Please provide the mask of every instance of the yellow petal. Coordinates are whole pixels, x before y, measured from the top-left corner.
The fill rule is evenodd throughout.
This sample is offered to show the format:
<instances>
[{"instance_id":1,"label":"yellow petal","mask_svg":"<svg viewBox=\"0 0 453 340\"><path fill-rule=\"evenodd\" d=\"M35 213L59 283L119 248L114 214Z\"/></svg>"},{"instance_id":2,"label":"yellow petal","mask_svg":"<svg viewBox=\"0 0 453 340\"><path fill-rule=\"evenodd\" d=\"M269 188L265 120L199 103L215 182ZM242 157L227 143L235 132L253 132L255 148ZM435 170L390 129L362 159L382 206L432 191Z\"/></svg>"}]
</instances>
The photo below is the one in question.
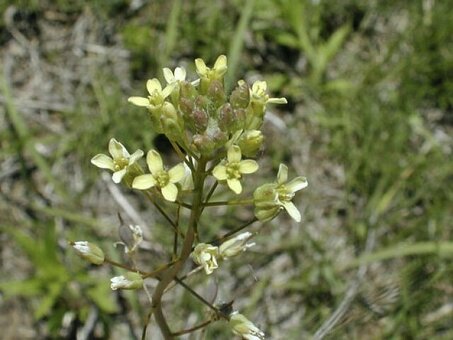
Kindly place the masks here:
<instances>
[{"instance_id":1,"label":"yellow petal","mask_svg":"<svg viewBox=\"0 0 453 340\"><path fill-rule=\"evenodd\" d=\"M237 194L240 194L242 191L242 187L241 182L237 179L227 179L227 183L230 189Z\"/></svg>"},{"instance_id":2,"label":"yellow petal","mask_svg":"<svg viewBox=\"0 0 453 340\"><path fill-rule=\"evenodd\" d=\"M196 59L195 60L196 70L199 75L202 76L206 75L208 69L203 59L199 58L198 58Z\"/></svg>"},{"instance_id":3,"label":"yellow petal","mask_svg":"<svg viewBox=\"0 0 453 340\"><path fill-rule=\"evenodd\" d=\"M128 100L128 102L132 103L134 105L142 107L146 107L150 104L148 99L143 97L129 97Z\"/></svg>"},{"instance_id":4,"label":"yellow petal","mask_svg":"<svg viewBox=\"0 0 453 340\"><path fill-rule=\"evenodd\" d=\"M183 164L184 163L179 163L179 164L175 166L168 171L169 177L169 179L171 183L175 183L178 182L184 178L185 174L185 168Z\"/></svg>"},{"instance_id":5,"label":"yellow petal","mask_svg":"<svg viewBox=\"0 0 453 340\"><path fill-rule=\"evenodd\" d=\"M96 166L103 169L108 169L114 171L114 164L112 158L107 156L107 155L102 154L98 154L91 159L91 163Z\"/></svg>"},{"instance_id":6,"label":"yellow petal","mask_svg":"<svg viewBox=\"0 0 453 340\"><path fill-rule=\"evenodd\" d=\"M157 175L159 172L163 170L163 164L162 159L159 153L155 150L150 150L147 154L147 159L146 159L148 167L150 171L153 175Z\"/></svg>"},{"instance_id":7,"label":"yellow petal","mask_svg":"<svg viewBox=\"0 0 453 340\"><path fill-rule=\"evenodd\" d=\"M234 145L230 147L227 152L227 156L228 162L232 162L231 163L240 161L242 157L240 147L236 145Z\"/></svg>"},{"instance_id":8,"label":"yellow petal","mask_svg":"<svg viewBox=\"0 0 453 340\"><path fill-rule=\"evenodd\" d=\"M167 83L167 84L171 84L171 83L175 82L175 78L172 71L168 68L163 68L163 74L165 79Z\"/></svg>"},{"instance_id":9,"label":"yellow petal","mask_svg":"<svg viewBox=\"0 0 453 340\"><path fill-rule=\"evenodd\" d=\"M156 182L156 181L153 176L149 174L144 174L146 175L141 175L134 178L132 185L133 189L145 190L155 186Z\"/></svg>"},{"instance_id":10,"label":"yellow petal","mask_svg":"<svg viewBox=\"0 0 453 340\"><path fill-rule=\"evenodd\" d=\"M178 192L178 190L175 184L171 183L168 183L165 187L161 188L162 195L163 195L165 199L171 202L173 202L176 200Z\"/></svg>"},{"instance_id":11,"label":"yellow petal","mask_svg":"<svg viewBox=\"0 0 453 340\"><path fill-rule=\"evenodd\" d=\"M112 178L113 181L118 184L118 182L119 184L126 173L128 169L124 168L120 170L113 173Z\"/></svg>"},{"instance_id":12,"label":"yellow petal","mask_svg":"<svg viewBox=\"0 0 453 340\"><path fill-rule=\"evenodd\" d=\"M226 168L225 166L220 164L215 167L212 172L213 176L218 180L226 180L228 176L227 177Z\"/></svg>"},{"instance_id":13,"label":"yellow petal","mask_svg":"<svg viewBox=\"0 0 453 340\"><path fill-rule=\"evenodd\" d=\"M300 213L296 207L292 202L283 202L283 205L286 210L291 217L297 222L299 222L301 221L301 217Z\"/></svg>"},{"instance_id":14,"label":"yellow petal","mask_svg":"<svg viewBox=\"0 0 453 340\"><path fill-rule=\"evenodd\" d=\"M162 87L160 82L157 78L153 78L153 79L148 80L146 86L149 93L151 95L156 91L159 93L163 92L162 91Z\"/></svg>"},{"instance_id":15,"label":"yellow petal","mask_svg":"<svg viewBox=\"0 0 453 340\"><path fill-rule=\"evenodd\" d=\"M280 184L284 183L287 181L288 175L288 168L286 165L282 164L280 164L277 176L277 183Z\"/></svg>"},{"instance_id":16,"label":"yellow petal","mask_svg":"<svg viewBox=\"0 0 453 340\"><path fill-rule=\"evenodd\" d=\"M124 146L115 139L111 137L109 144L109 152L112 156L114 160L116 159L125 158L129 158L130 155Z\"/></svg>"},{"instance_id":17,"label":"yellow petal","mask_svg":"<svg viewBox=\"0 0 453 340\"><path fill-rule=\"evenodd\" d=\"M285 185L288 190L292 193L294 193L298 191L307 187L308 185L307 179L304 177L298 176L300 177L297 177L292 180Z\"/></svg>"},{"instance_id":18,"label":"yellow petal","mask_svg":"<svg viewBox=\"0 0 453 340\"><path fill-rule=\"evenodd\" d=\"M257 171L259 167L256 161L252 160L244 160L239 162L239 171L243 174L249 174L253 173Z\"/></svg>"}]
</instances>

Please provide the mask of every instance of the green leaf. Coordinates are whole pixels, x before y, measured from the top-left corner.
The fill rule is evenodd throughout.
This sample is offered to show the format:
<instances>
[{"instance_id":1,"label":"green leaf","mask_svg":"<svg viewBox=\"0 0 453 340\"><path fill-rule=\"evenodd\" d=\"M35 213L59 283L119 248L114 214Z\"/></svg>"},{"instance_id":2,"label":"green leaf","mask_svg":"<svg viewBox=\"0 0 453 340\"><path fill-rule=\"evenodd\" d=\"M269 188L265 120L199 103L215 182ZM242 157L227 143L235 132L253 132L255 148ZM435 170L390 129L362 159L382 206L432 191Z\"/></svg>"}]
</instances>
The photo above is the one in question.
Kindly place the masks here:
<instances>
[{"instance_id":1,"label":"green leaf","mask_svg":"<svg viewBox=\"0 0 453 340\"><path fill-rule=\"evenodd\" d=\"M87 296L92 299L93 302L98 306L101 311L108 313L114 313L118 312L118 307L115 302L115 299L112 298L112 292L109 286L108 282L97 282L95 286L91 287L87 292Z\"/></svg>"}]
</instances>

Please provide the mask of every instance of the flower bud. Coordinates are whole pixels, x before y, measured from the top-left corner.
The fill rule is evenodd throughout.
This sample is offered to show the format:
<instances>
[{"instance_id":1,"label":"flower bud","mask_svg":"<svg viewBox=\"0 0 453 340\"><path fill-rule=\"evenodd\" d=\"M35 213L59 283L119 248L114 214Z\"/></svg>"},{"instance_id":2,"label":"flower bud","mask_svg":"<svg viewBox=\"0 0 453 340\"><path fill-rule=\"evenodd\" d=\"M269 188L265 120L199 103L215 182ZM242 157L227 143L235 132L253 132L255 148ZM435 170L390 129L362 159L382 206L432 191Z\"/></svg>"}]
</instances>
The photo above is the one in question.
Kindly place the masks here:
<instances>
[{"instance_id":1,"label":"flower bud","mask_svg":"<svg viewBox=\"0 0 453 340\"><path fill-rule=\"evenodd\" d=\"M261 147L263 142L263 135L261 131L257 130L246 130L241 136L238 142L239 147L240 147L243 154L248 157L254 157Z\"/></svg>"},{"instance_id":2,"label":"flower bud","mask_svg":"<svg viewBox=\"0 0 453 340\"><path fill-rule=\"evenodd\" d=\"M230 102L233 108L236 109L245 109L249 105L250 99L250 91L248 85L245 81L241 80L239 82L238 80L238 85L232 92L230 98Z\"/></svg>"},{"instance_id":3,"label":"flower bud","mask_svg":"<svg viewBox=\"0 0 453 340\"><path fill-rule=\"evenodd\" d=\"M143 287L143 283L144 281L141 275L137 273L131 272L129 272L124 275L114 277L110 279L111 283L111 289L114 290L120 289L131 290L139 289Z\"/></svg>"},{"instance_id":4,"label":"flower bud","mask_svg":"<svg viewBox=\"0 0 453 340\"><path fill-rule=\"evenodd\" d=\"M85 241L77 241L75 242L70 242L70 245L75 249L76 253L84 259L91 263L96 265L100 265L104 263L105 257L103 251L99 247L92 243Z\"/></svg>"},{"instance_id":5,"label":"flower bud","mask_svg":"<svg viewBox=\"0 0 453 340\"><path fill-rule=\"evenodd\" d=\"M161 119L162 127L164 132L169 138L173 140L177 140L182 135L184 127L183 121L172 104L168 102L163 103Z\"/></svg>"},{"instance_id":6,"label":"flower bud","mask_svg":"<svg viewBox=\"0 0 453 340\"><path fill-rule=\"evenodd\" d=\"M219 249L219 253L221 257L225 259L231 257L235 256L244 251L248 248L254 246L256 243L246 243L253 235L252 233L248 232L244 232L226 241L220 245Z\"/></svg>"},{"instance_id":7,"label":"flower bud","mask_svg":"<svg viewBox=\"0 0 453 340\"><path fill-rule=\"evenodd\" d=\"M203 266L204 269L207 275L211 274L214 270L218 268L217 257L219 255L219 251L218 247L208 244L203 243L199 243L194 249L191 255L193 261L199 265Z\"/></svg>"},{"instance_id":8,"label":"flower bud","mask_svg":"<svg viewBox=\"0 0 453 340\"><path fill-rule=\"evenodd\" d=\"M209 85L207 95L213 103L215 107L217 107L224 103L226 98L225 97L225 93L224 88L222 82L216 79L214 81L213 79Z\"/></svg>"},{"instance_id":9,"label":"flower bud","mask_svg":"<svg viewBox=\"0 0 453 340\"><path fill-rule=\"evenodd\" d=\"M212 153L216 147L216 145L210 136L208 136L206 132L202 134L197 134L193 136L193 144L198 151L203 155L207 156L212 154Z\"/></svg>"},{"instance_id":10,"label":"flower bud","mask_svg":"<svg viewBox=\"0 0 453 340\"><path fill-rule=\"evenodd\" d=\"M232 329L233 333L247 340L260 340L265 339L265 334L243 315L237 312L233 312L230 316L229 324Z\"/></svg>"}]
</instances>

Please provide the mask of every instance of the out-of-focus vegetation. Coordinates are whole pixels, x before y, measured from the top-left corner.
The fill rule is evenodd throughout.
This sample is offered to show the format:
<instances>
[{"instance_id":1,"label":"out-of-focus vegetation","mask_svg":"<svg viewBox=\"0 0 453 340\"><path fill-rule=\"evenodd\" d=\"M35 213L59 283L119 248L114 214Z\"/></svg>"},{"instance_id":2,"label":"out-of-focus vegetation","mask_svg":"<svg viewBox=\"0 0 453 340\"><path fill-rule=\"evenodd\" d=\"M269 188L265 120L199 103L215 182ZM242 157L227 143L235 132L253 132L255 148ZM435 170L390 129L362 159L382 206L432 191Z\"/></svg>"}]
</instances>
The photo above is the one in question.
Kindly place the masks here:
<instances>
[{"instance_id":1,"label":"out-of-focus vegetation","mask_svg":"<svg viewBox=\"0 0 453 340\"><path fill-rule=\"evenodd\" d=\"M219 54L227 54L234 76L229 85L241 77L268 80L272 95L288 97L289 104L269 113L266 127L272 136L266 145L268 157L260 159L261 173L271 178L283 160L309 179L310 186L298 203L304 217L300 226L282 217L261 228L256 249L245 261L232 262L219 275L219 299L234 301L272 339L295 339L324 335L336 339L453 339L453 238L453 161L453 35L453 2L432 0L402 1L345 0L340 2L299 0L225 1L69 1L0 1L0 63L0 325L5 339L49 338L137 338L149 307L141 296L109 291L109 268L90 268L68 250L67 241L86 239L101 243L114 259L123 251L112 246L117 239L118 212L130 223L145 221L147 243L141 258L147 263L165 258L159 243L172 241L162 230L158 216L133 193L117 189L88 163L93 155L105 151L110 137L115 137L131 149L157 147L163 152L170 151L165 141L151 132L143 112L127 104L127 97L145 92L144 79L160 77L162 66L190 65L197 56L213 62ZM181 320L201 321L204 311L181 291L175 295L167 314L174 313L176 325ZM245 208L236 217L219 210L205 225L217 230L229 228L253 213ZM224 324L208 327L206 339L231 338Z\"/></svg>"}]
</instances>

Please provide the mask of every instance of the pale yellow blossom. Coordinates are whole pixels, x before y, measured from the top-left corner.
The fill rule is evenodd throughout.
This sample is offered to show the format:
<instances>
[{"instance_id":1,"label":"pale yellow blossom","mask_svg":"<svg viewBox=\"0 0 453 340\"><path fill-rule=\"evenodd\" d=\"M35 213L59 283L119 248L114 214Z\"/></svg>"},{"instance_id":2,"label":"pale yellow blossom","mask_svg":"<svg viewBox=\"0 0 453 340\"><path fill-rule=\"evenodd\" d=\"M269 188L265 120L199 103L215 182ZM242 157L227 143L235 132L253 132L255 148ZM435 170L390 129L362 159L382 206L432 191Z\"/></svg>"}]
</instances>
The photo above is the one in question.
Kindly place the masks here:
<instances>
[{"instance_id":1,"label":"pale yellow blossom","mask_svg":"<svg viewBox=\"0 0 453 340\"><path fill-rule=\"evenodd\" d=\"M240 146L234 145L228 149L227 154L227 160L224 160L213 169L212 173L215 178L220 181L226 181L230 189L237 194L240 194L242 191L242 186L240 180L243 174L249 174L253 173L257 171L259 167L256 161L252 160L241 160L242 156Z\"/></svg>"},{"instance_id":2,"label":"pale yellow blossom","mask_svg":"<svg viewBox=\"0 0 453 340\"><path fill-rule=\"evenodd\" d=\"M151 174L147 174L135 177L131 187L141 190L145 190L155 186L161 189L162 194L166 200L173 202L176 200L178 193L178 188L175 184L183 179L186 173L183 163L180 163L167 171L164 168L162 159L159 153L155 150L150 150L147 155L146 161Z\"/></svg>"},{"instance_id":3,"label":"pale yellow blossom","mask_svg":"<svg viewBox=\"0 0 453 340\"><path fill-rule=\"evenodd\" d=\"M100 168L112 170L113 172L112 178L115 183L120 183L122 179L126 174L130 166L132 166L137 160L141 158L144 154L142 150L137 150L131 156L125 147L120 143L116 139L112 138L109 143L109 152L112 157L110 157L104 154L99 154L95 156L91 159L91 163L96 166Z\"/></svg>"}]
</instances>

